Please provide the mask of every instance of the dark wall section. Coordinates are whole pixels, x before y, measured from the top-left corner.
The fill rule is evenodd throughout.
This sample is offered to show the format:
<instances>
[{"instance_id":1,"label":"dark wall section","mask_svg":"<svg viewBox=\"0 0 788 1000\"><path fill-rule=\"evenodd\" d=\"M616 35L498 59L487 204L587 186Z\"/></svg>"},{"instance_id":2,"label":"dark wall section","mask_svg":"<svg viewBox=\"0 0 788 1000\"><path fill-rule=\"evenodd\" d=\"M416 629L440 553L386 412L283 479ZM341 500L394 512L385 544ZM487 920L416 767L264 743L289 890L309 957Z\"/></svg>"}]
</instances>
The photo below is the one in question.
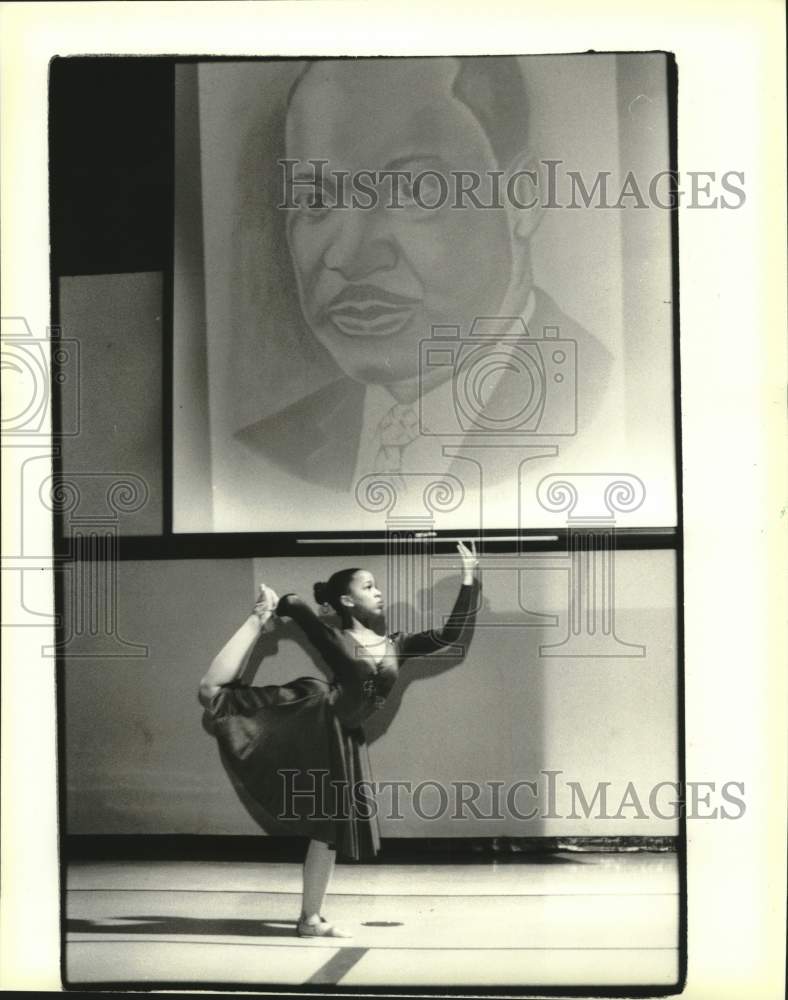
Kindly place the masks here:
<instances>
[{"instance_id":1,"label":"dark wall section","mask_svg":"<svg viewBox=\"0 0 788 1000\"><path fill-rule=\"evenodd\" d=\"M82 523L110 517L118 533L132 535L160 535L167 525L171 360L169 347L174 177L174 65L168 60L117 56L113 58L55 58L50 64L49 92L51 269L53 321L66 341L77 341L74 376L54 387L55 429L66 433L55 469L80 497L78 508L62 520L62 534L71 535L75 518ZM119 512L106 504L114 483L129 482L135 498L133 509ZM77 413L78 433L67 427L65 414Z\"/></svg>"},{"instance_id":2,"label":"dark wall section","mask_svg":"<svg viewBox=\"0 0 788 1000\"><path fill-rule=\"evenodd\" d=\"M52 265L54 275L103 274L168 269L170 265L172 232L174 102L172 61L122 56L118 58L55 58L50 65L50 197Z\"/></svg>"},{"instance_id":3,"label":"dark wall section","mask_svg":"<svg viewBox=\"0 0 788 1000\"><path fill-rule=\"evenodd\" d=\"M61 447L63 474L79 493L79 504L63 518L63 531L65 536L92 526L106 526L108 517L120 535L160 535L163 527L162 435L163 405L162 366L162 277L156 272L134 274L89 275L64 277L60 280L60 321L64 338L77 340L79 345L77 377L66 381L60 389L64 412L79 412L78 434L63 436ZM111 485L126 483L120 503L112 503Z\"/></svg>"}]
</instances>

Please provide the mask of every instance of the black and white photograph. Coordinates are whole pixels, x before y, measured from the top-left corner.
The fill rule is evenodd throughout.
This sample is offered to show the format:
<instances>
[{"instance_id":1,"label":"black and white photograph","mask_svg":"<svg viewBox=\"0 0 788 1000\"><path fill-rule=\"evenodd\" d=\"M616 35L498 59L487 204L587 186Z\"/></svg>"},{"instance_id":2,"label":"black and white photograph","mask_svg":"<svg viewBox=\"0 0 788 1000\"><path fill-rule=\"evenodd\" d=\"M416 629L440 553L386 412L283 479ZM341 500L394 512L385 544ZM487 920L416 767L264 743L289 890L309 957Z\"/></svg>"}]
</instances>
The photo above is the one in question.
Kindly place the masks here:
<instances>
[{"instance_id":1,"label":"black and white photograph","mask_svg":"<svg viewBox=\"0 0 788 1000\"><path fill-rule=\"evenodd\" d=\"M756 384L775 413L780 359L754 336L747 352L719 318L747 330L718 263L758 197L749 159L718 149L704 161L686 135L703 92L696 47L665 30L600 32L528 30L522 12L498 23L499 44L463 44L443 9L444 40L433 47L392 26L387 42L359 44L362 4L236 4L223 22L212 4L188 5L216 38L175 46L163 4L143 5L165 34L145 45L120 4L127 45L88 33L29 65L39 75L40 214L30 218L46 292L36 312L7 296L2 310L3 462L16 487L4 542L4 638L27 642L26 671L4 671L4 965L20 964L14 987L33 989L36 941L25 925L24 885L34 867L53 897L39 906L61 990L424 996L731 997L763 976L776 947L754 895L785 874L765 867L766 806L783 770L764 735L784 689L765 626L781 592L749 566L776 549L777 514L758 521L774 457L751 433ZM51 851L31 864L36 814ZM759 257L739 278L752 296ZM230 22L261 27L231 39ZM439 36L437 4L422 17ZM736 32L720 30L720 61ZM760 944L740 930L749 912ZM319 30L336 13L333 40Z\"/></svg>"},{"instance_id":2,"label":"black and white photograph","mask_svg":"<svg viewBox=\"0 0 788 1000\"><path fill-rule=\"evenodd\" d=\"M79 432L67 439L49 497L71 559L61 589L65 831L71 848L65 905L65 968L69 983L513 986L668 989L683 977L680 570L673 290L670 126L676 69L668 53L595 55L219 61L57 60L50 78L53 212L75 211L67 192L101 180L92 158L69 144L78 117L99 158L117 150L111 208L121 223L156 183L174 226L136 219L141 251L171 253L172 269L92 273L90 230L63 214L53 254L64 354L73 335L81 373L59 384L63 416L80 409ZM86 126L106 102L124 106L121 131ZM123 867L149 838L168 837L162 856Z\"/></svg>"}]
</instances>

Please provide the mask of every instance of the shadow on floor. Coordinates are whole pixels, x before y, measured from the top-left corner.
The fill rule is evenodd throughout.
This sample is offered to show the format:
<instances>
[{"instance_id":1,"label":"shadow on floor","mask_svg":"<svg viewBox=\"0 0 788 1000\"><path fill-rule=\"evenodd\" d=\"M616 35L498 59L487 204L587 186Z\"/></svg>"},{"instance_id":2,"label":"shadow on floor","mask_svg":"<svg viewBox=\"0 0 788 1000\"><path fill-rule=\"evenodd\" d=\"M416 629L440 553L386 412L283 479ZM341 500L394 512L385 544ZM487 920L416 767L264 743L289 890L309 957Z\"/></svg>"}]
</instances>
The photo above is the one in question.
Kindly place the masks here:
<instances>
[{"instance_id":1,"label":"shadow on floor","mask_svg":"<svg viewBox=\"0 0 788 1000\"><path fill-rule=\"evenodd\" d=\"M66 933L159 934L212 936L277 937L296 937L296 921L278 920L218 918L209 919L166 916L141 916L133 915L106 920L68 919L66 923Z\"/></svg>"},{"instance_id":2,"label":"shadow on floor","mask_svg":"<svg viewBox=\"0 0 788 1000\"><path fill-rule=\"evenodd\" d=\"M141 916L134 915L107 920L69 919L66 924L66 933L192 935L203 936L235 936L263 938L296 937L296 921L278 920L225 918L221 919L206 919L185 917ZM365 921L361 926L378 927L404 926L400 921Z\"/></svg>"}]
</instances>

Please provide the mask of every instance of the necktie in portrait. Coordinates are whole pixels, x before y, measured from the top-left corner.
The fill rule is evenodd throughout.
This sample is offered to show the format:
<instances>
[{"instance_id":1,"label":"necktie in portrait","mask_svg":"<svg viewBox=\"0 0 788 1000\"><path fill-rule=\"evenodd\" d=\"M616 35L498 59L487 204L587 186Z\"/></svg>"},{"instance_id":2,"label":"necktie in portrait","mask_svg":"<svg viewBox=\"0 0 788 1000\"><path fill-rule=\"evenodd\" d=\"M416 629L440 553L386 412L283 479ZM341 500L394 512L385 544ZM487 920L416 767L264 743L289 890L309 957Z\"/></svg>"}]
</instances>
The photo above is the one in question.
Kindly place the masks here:
<instances>
[{"instance_id":1,"label":"necktie in portrait","mask_svg":"<svg viewBox=\"0 0 788 1000\"><path fill-rule=\"evenodd\" d=\"M383 416L377 430L379 445L375 461L374 472L386 472L397 473L403 470L403 458L406 448L420 436L418 413L412 404L397 403Z\"/></svg>"}]
</instances>

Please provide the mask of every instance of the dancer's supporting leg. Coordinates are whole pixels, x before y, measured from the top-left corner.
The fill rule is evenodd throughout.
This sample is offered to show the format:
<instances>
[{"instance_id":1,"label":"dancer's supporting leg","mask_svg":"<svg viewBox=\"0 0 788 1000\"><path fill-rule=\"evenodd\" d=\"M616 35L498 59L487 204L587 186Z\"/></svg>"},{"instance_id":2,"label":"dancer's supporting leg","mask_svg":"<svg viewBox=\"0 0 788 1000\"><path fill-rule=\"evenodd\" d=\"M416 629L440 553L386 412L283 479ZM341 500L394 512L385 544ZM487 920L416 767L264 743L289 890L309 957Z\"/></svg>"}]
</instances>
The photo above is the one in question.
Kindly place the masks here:
<instances>
[{"instance_id":1,"label":"dancer's supporting leg","mask_svg":"<svg viewBox=\"0 0 788 1000\"><path fill-rule=\"evenodd\" d=\"M347 933L321 919L321 910L329 882L335 866L336 850L325 843L310 839L303 867L303 886L302 909L298 924L298 932L303 936L325 936L350 937Z\"/></svg>"}]
</instances>

